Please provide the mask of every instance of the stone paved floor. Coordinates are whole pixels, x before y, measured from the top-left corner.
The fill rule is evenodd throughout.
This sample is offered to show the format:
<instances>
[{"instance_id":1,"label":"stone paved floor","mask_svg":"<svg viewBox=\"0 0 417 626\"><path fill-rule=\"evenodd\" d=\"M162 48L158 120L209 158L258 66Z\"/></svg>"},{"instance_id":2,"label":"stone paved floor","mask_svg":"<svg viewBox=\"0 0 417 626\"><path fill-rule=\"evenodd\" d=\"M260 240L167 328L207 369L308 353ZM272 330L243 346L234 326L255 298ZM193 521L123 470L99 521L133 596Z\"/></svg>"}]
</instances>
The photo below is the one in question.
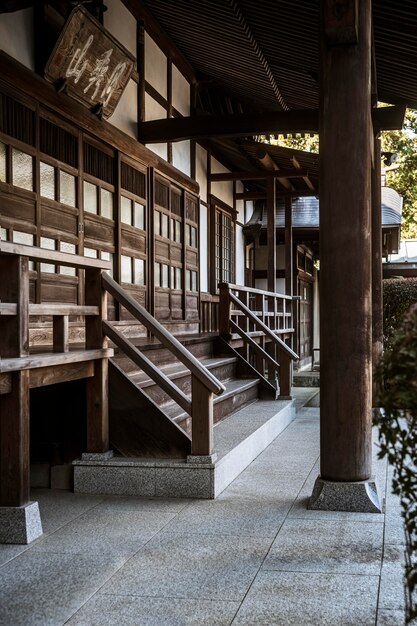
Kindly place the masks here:
<instances>
[{"instance_id":1,"label":"stone paved floor","mask_svg":"<svg viewBox=\"0 0 417 626\"><path fill-rule=\"evenodd\" d=\"M0 546L0 624L4 626L61 625L77 626L178 625L210 626L231 624L253 626L272 625L391 626L403 624L404 596L402 582L403 534L398 502L386 487L387 467L385 462L378 462L375 467L380 486L386 496L387 512L379 515L307 511L306 504L318 471L319 427L319 408L301 408L295 421L214 501L121 498L77 495L64 491L36 490L32 496L39 501L45 535L29 546Z\"/></svg>"}]
</instances>

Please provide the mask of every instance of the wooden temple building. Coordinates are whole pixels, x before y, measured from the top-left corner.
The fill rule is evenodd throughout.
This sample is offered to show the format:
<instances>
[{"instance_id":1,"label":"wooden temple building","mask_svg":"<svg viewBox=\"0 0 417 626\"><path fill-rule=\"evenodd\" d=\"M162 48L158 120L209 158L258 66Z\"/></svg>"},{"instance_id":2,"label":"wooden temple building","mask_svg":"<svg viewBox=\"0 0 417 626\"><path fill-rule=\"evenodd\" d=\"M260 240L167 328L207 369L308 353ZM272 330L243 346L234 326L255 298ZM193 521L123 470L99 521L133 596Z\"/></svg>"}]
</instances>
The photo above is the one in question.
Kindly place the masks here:
<instances>
[{"instance_id":1,"label":"wooden temple building","mask_svg":"<svg viewBox=\"0 0 417 626\"><path fill-rule=\"evenodd\" d=\"M49 484L57 480L58 468L67 468L75 490L94 493L214 497L254 458L246 447L230 474L217 462L213 439L224 418L249 405L256 415L258 397L284 416L280 429L293 417L292 369L311 366L315 349L320 349L321 405L321 472L309 506L324 509L380 511L371 464L372 364L382 350L382 249L395 250L400 223L385 220L381 207L380 132L401 127L406 106L417 107L417 15L413 0L263 0L156 1L152 0L94 0L77 3L4 0L0 4L0 542L28 543L42 532L37 504L28 495L40 467L47 467ZM265 144L265 137L297 133L320 134L320 156ZM264 446L280 431L274 425Z\"/></svg>"}]
</instances>

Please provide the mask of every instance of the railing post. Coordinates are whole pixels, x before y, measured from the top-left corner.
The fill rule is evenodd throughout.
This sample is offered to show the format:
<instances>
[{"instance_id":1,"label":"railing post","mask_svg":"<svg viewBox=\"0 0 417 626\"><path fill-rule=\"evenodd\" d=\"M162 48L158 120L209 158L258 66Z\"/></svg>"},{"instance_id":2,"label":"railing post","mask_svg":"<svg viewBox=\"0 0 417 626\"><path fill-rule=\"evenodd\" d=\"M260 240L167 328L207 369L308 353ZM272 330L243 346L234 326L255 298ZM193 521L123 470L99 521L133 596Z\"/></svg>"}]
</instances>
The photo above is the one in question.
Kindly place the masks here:
<instances>
[{"instance_id":1,"label":"railing post","mask_svg":"<svg viewBox=\"0 0 417 626\"><path fill-rule=\"evenodd\" d=\"M43 534L37 502L30 503L29 400L29 370L22 370L11 373L11 391L0 395L0 506L3 510L0 520L0 543L17 543L26 544ZM17 315L3 317L0 335L0 354L2 358L22 357L29 353L29 271L28 257L0 255L0 301L17 303Z\"/></svg>"},{"instance_id":2,"label":"railing post","mask_svg":"<svg viewBox=\"0 0 417 626\"><path fill-rule=\"evenodd\" d=\"M229 340L231 335L230 332L230 325L229 323L231 315L231 305L229 296L230 290L228 283L221 283L219 286L219 333L224 339Z\"/></svg>"},{"instance_id":3,"label":"railing post","mask_svg":"<svg viewBox=\"0 0 417 626\"><path fill-rule=\"evenodd\" d=\"M192 378L192 437L192 456L208 456L212 455L213 449L213 394L193 373Z\"/></svg>"},{"instance_id":4,"label":"railing post","mask_svg":"<svg viewBox=\"0 0 417 626\"><path fill-rule=\"evenodd\" d=\"M94 377L87 379L87 453L100 454L108 452L109 448L108 403L108 359L104 358L94 361ZM86 349L101 349L107 347L107 341L103 333L102 323L107 317L107 292L102 288L101 275L101 270L94 268L85 269L85 304L99 306L99 316L86 316Z\"/></svg>"},{"instance_id":5,"label":"railing post","mask_svg":"<svg viewBox=\"0 0 417 626\"><path fill-rule=\"evenodd\" d=\"M290 357L287 353L280 349L279 352L279 363L280 367L279 384L280 389L279 394L279 400L291 400L292 398L291 394L292 376L292 362Z\"/></svg>"}]
</instances>

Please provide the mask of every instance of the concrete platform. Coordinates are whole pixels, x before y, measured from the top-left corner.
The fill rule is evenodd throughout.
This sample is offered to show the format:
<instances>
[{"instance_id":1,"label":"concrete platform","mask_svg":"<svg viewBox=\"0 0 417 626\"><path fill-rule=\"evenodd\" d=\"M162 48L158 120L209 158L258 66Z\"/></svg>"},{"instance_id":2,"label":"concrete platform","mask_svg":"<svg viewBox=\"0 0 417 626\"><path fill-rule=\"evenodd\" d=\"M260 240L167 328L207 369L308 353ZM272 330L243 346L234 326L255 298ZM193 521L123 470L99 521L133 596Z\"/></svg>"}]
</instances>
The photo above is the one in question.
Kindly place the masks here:
<instances>
[{"instance_id":1,"label":"concrete platform","mask_svg":"<svg viewBox=\"0 0 417 626\"><path fill-rule=\"evenodd\" d=\"M291 422L295 418L296 401L264 401L260 400L234 413L214 427L214 462L196 462L140 459L138 458L114 457L104 461L83 459L74 461L74 491L78 493L158 497L199 498L211 499L217 497Z\"/></svg>"},{"instance_id":2,"label":"concrete platform","mask_svg":"<svg viewBox=\"0 0 417 626\"><path fill-rule=\"evenodd\" d=\"M301 408L292 422L215 500L101 496L40 489L33 490L32 499L39 502L44 535L29 546L0 545L0 624L7 626L264 626L399 626L404 625L403 559L404 535L398 499L390 491L391 472L385 461L375 460L373 468L386 501L385 514L352 513L306 510L318 472L319 438L319 409Z\"/></svg>"}]
</instances>

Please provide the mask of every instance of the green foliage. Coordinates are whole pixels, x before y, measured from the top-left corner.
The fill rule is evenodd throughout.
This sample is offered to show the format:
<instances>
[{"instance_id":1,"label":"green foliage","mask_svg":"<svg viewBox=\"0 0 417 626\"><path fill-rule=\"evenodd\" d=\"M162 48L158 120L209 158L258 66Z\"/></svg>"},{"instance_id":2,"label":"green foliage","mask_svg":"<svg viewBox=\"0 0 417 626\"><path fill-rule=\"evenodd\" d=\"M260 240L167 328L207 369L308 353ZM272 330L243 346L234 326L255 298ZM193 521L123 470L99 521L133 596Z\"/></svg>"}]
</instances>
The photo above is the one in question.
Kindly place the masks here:
<instances>
[{"instance_id":1,"label":"green foliage","mask_svg":"<svg viewBox=\"0 0 417 626\"><path fill-rule=\"evenodd\" d=\"M398 153L398 160L396 164L396 169L386 172L386 182L387 186L393 187L403 198L402 238L417 238L417 110L407 109L402 131L386 131L382 133L381 142L382 151L393 152Z\"/></svg>"},{"instance_id":2,"label":"green foliage","mask_svg":"<svg viewBox=\"0 0 417 626\"><path fill-rule=\"evenodd\" d=\"M275 145L315 153L319 153L319 137L317 134L313 135L307 134L288 134L290 135L266 136L260 136L261 141L265 141L271 145Z\"/></svg>"},{"instance_id":3,"label":"green foliage","mask_svg":"<svg viewBox=\"0 0 417 626\"><path fill-rule=\"evenodd\" d=\"M380 446L379 458L387 457L394 470L392 489L400 498L405 527L406 545L406 566L405 585L407 593L407 622L417 618L417 378L416 374L417 352L417 303L410 310L394 338L390 349L385 352L376 374L380 388L380 405L384 410L374 416L374 423L378 426Z\"/></svg>"},{"instance_id":4,"label":"green foliage","mask_svg":"<svg viewBox=\"0 0 417 626\"><path fill-rule=\"evenodd\" d=\"M385 349L391 349L393 339L397 330L403 321L405 315L412 304L417 303L417 278L402 278L400 279L385 279L383 282L383 305L384 343Z\"/></svg>"}]
</instances>

